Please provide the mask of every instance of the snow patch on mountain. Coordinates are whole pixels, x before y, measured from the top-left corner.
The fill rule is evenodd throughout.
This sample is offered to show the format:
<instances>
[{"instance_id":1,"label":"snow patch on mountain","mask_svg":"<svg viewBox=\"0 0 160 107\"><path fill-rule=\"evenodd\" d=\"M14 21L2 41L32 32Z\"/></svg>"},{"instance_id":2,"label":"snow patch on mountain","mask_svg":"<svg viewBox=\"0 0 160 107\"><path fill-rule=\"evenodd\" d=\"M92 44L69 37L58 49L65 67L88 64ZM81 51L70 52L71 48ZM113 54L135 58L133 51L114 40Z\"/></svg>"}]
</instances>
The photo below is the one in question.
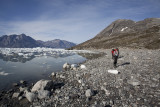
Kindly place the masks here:
<instances>
[{"instance_id":1,"label":"snow patch on mountain","mask_svg":"<svg viewBox=\"0 0 160 107\"><path fill-rule=\"evenodd\" d=\"M121 31L123 31L129 27L124 27L126 28L122 28Z\"/></svg>"}]
</instances>

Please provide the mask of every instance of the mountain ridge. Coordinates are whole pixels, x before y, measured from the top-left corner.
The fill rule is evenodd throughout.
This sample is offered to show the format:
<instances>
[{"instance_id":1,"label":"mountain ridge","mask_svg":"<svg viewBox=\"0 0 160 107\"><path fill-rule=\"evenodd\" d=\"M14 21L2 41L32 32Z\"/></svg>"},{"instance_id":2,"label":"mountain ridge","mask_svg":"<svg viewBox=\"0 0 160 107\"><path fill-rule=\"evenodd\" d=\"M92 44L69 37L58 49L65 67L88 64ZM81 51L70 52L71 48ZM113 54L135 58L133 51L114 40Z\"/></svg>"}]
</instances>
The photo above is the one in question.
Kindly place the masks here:
<instances>
[{"instance_id":1,"label":"mountain ridge","mask_svg":"<svg viewBox=\"0 0 160 107\"><path fill-rule=\"evenodd\" d=\"M10 35L4 35L0 37L0 47L5 48L28 48L41 47L56 48L69 48L76 45L75 43L70 42L63 40L58 39L47 41L36 40L31 37L24 34L16 35L18 34L14 34Z\"/></svg>"},{"instance_id":2,"label":"mountain ridge","mask_svg":"<svg viewBox=\"0 0 160 107\"><path fill-rule=\"evenodd\" d=\"M137 21L137 22L131 20L125 19L119 19L113 22L105 28L93 38L78 45L72 48L73 49L86 49L90 48L99 49L105 49L119 47L139 48L155 49L159 49L160 47L160 18L148 18L141 21Z\"/></svg>"}]
</instances>

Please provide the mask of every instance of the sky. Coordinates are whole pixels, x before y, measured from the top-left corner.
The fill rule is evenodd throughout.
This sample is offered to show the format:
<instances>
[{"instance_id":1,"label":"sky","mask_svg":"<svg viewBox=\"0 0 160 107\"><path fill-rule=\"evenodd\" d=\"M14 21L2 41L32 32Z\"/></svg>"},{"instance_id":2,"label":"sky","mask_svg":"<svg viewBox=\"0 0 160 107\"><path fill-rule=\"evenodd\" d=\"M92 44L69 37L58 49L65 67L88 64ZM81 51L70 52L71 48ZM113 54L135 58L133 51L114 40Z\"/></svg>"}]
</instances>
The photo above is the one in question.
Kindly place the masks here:
<instances>
[{"instance_id":1,"label":"sky","mask_svg":"<svg viewBox=\"0 0 160 107\"><path fill-rule=\"evenodd\" d=\"M41 40L45 41L57 39L65 40L79 44L92 38L96 36L97 34L114 21L118 19L130 19L136 21L144 20L146 18L160 18L160 0L0 0L0 35L22 34L23 33L37 40Z\"/></svg>"}]
</instances>

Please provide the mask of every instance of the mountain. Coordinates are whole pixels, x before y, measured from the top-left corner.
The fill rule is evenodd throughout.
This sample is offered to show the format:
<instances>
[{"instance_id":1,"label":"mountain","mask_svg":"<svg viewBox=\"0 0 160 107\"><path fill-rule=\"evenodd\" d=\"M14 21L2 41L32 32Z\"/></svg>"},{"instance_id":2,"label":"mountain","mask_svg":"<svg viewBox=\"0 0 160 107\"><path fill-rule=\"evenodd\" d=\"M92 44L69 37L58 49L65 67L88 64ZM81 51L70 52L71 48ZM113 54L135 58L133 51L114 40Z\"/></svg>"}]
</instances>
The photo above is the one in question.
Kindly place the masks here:
<instances>
[{"instance_id":1,"label":"mountain","mask_svg":"<svg viewBox=\"0 0 160 107\"><path fill-rule=\"evenodd\" d=\"M131 20L124 19L120 19L113 22L107 27L98 34L93 38L85 42L74 47L72 48L75 49L80 49L93 48L98 49L102 48L107 49L107 48L124 47L139 48L158 49L160 48L160 18L148 18L141 21L136 22Z\"/></svg>"},{"instance_id":2,"label":"mountain","mask_svg":"<svg viewBox=\"0 0 160 107\"><path fill-rule=\"evenodd\" d=\"M76 45L75 43L69 42L64 40L56 39L54 40L48 41L42 42L44 41L38 41L38 42L43 44L44 47L55 48L70 48Z\"/></svg>"},{"instance_id":3,"label":"mountain","mask_svg":"<svg viewBox=\"0 0 160 107\"><path fill-rule=\"evenodd\" d=\"M75 43L74 45L74 43L63 40L55 39L56 40L47 41L45 42L40 40L36 40L30 37L31 36L27 36L24 34L22 34L18 35L14 34L12 35L4 35L1 37L0 38L0 47L7 48L26 48L41 47L57 48L69 48L76 45Z\"/></svg>"},{"instance_id":4,"label":"mountain","mask_svg":"<svg viewBox=\"0 0 160 107\"><path fill-rule=\"evenodd\" d=\"M1 37L0 38L0 47L13 48L30 48L42 46L41 44L29 36L24 35L26 34L22 34L18 35L14 34L12 35L7 36L9 35L5 35Z\"/></svg>"}]
</instances>

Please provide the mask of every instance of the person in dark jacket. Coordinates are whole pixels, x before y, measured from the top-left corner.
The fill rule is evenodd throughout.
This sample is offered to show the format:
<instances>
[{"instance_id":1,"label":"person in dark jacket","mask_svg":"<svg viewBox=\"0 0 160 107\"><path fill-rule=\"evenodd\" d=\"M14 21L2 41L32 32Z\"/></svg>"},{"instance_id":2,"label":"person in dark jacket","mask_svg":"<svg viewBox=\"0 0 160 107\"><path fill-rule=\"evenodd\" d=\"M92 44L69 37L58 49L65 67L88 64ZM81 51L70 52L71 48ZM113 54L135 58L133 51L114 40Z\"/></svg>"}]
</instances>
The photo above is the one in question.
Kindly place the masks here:
<instances>
[{"instance_id":1,"label":"person in dark jacket","mask_svg":"<svg viewBox=\"0 0 160 107\"><path fill-rule=\"evenodd\" d=\"M112 59L114 60L113 64L116 69L117 65L117 61L119 56L119 49L117 47L116 49L112 49L111 54L112 52Z\"/></svg>"}]
</instances>

